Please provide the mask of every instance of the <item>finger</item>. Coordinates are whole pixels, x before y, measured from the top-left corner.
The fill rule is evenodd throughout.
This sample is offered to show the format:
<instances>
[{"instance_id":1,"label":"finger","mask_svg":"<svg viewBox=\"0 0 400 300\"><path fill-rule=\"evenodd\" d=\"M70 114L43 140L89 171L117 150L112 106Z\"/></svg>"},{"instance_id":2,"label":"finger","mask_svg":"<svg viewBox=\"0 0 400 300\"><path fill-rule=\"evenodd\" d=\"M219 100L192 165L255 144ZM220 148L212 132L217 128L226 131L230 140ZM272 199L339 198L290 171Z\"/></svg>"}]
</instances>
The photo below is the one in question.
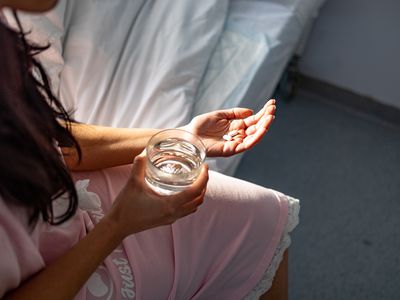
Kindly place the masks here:
<instances>
[{"instance_id":1,"label":"finger","mask_svg":"<svg viewBox=\"0 0 400 300\"><path fill-rule=\"evenodd\" d=\"M265 114L263 115L274 115L276 110L276 106L275 105L272 105L268 106L265 110Z\"/></svg>"},{"instance_id":2,"label":"finger","mask_svg":"<svg viewBox=\"0 0 400 300\"><path fill-rule=\"evenodd\" d=\"M273 105L277 104L276 103L276 99L269 99L266 104L266 106Z\"/></svg>"},{"instance_id":3,"label":"finger","mask_svg":"<svg viewBox=\"0 0 400 300\"><path fill-rule=\"evenodd\" d=\"M223 152L222 155L225 156L229 156L238 153L236 150L239 144L240 145L242 143L242 139L236 138L234 138L236 139L225 143L223 148Z\"/></svg>"},{"instance_id":4,"label":"finger","mask_svg":"<svg viewBox=\"0 0 400 300\"><path fill-rule=\"evenodd\" d=\"M267 108L271 106L276 106L276 101L275 99L271 99L269 100L264 104L264 108Z\"/></svg>"},{"instance_id":5,"label":"finger","mask_svg":"<svg viewBox=\"0 0 400 300\"><path fill-rule=\"evenodd\" d=\"M246 128L251 126L257 123L258 119L259 118L257 117L261 117L263 113L264 114L264 110L263 109L258 113L263 112L262 113L260 116L258 114L256 115L252 115L248 117L243 120Z\"/></svg>"},{"instance_id":6,"label":"finger","mask_svg":"<svg viewBox=\"0 0 400 300\"><path fill-rule=\"evenodd\" d=\"M141 153L140 153L134 157L133 163L135 163L135 159L139 157L146 157L147 153L146 152L146 148L144 148Z\"/></svg>"},{"instance_id":7,"label":"finger","mask_svg":"<svg viewBox=\"0 0 400 300\"><path fill-rule=\"evenodd\" d=\"M257 144L262 138L266 132L267 131L265 127L260 127L253 135L249 136L243 140L243 144L244 144L246 150L249 149Z\"/></svg>"},{"instance_id":8,"label":"finger","mask_svg":"<svg viewBox=\"0 0 400 300\"><path fill-rule=\"evenodd\" d=\"M188 203L183 206L176 215L177 218L181 218L193 213L197 211L199 207L204 201L204 200L206 189L204 189L204 191L200 196Z\"/></svg>"},{"instance_id":9,"label":"finger","mask_svg":"<svg viewBox=\"0 0 400 300\"><path fill-rule=\"evenodd\" d=\"M262 138L268 130L270 126L275 118L276 117L272 115L268 115L270 116L265 117L259 122L258 126L252 126L252 128L249 128L251 133L248 134L246 138L244 138L243 142L238 145L237 146L235 150L237 154L238 153L245 151L251 148L257 144ZM248 133L247 130L246 133Z\"/></svg>"},{"instance_id":10,"label":"finger","mask_svg":"<svg viewBox=\"0 0 400 300\"><path fill-rule=\"evenodd\" d=\"M238 144L235 150L235 154L240 153L250 149L251 148L257 144L262 138L266 131L265 128L260 128L256 133L252 135L245 138L242 143Z\"/></svg>"},{"instance_id":11,"label":"finger","mask_svg":"<svg viewBox=\"0 0 400 300\"><path fill-rule=\"evenodd\" d=\"M275 116L273 115L265 115L267 116L263 116L263 117L257 124L253 126L253 129L251 133L252 134L258 130L259 128L263 128L268 129L271 124L275 118ZM246 129L247 136L249 134Z\"/></svg>"},{"instance_id":12,"label":"finger","mask_svg":"<svg viewBox=\"0 0 400 300\"><path fill-rule=\"evenodd\" d=\"M178 194L177 195L165 196L165 199L171 202L175 207L179 207L186 203L190 202L191 201L196 198L203 193L203 189L206 187L208 180L208 165L204 164L202 168L198 177L191 186Z\"/></svg>"},{"instance_id":13,"label":"finger","mask_svg":"<svg viewBox=\"0 0 400 300\"><path fill-rule=\"evenodd\" d=\"M256 114L256 118L257 120L261 119L261 117L265 114L267 110L270 106L275 105L275 101L274 99L270 99L266 104L264 104L263 108Z\"/></svg>"},{"instance_id":14,"label":"finger","mask_svg":"<svg viewBox=\"0 0 400 300\"><path fill-rule=\"evenodd\" d=\"M262 118L263 117L267 115L271 115L274 114L275 110L275 106L273 105L269 105L268 103L255 115L250 116L243 120L247 128L258 123Z\"/></svg>"},{"instance_id":15,"label":"finger","mask_svg":"<svg viewBox=\"0 0 400 300\"><path fill-rule=\"evenodd\" d=\"M254 134L257 130L257 129L259 126L257 125L263 121L258 121L260 122L256 122L258 123L247 128L245 132L247 136Z\"/></svg>"},{"instance_id":16,"label":"finger","mask_svg":"<svg viewBox=\"0 0 400 300\"><path fill-rule=\"evenodd\" d=\"M195 196L195 197L201 194L203 190L206 186L209 178L208 171L208 164L203 164L202 168L198 177L189 188L182 192L182 194L187 195Z\"/></svg>"},{"instance_id":17,"label":"finger","mask_svg":"<svg viewBox=\"0 0 400 300\"><path fill-rule=\"evenodd\" d=\"M256 117L257 121L261 119L262 116L266 113L274 112L275 110L276 99L270 99L256 115ZM270 108L273 107L275 107L274 108Z\"/></svg>"},{"instance_id":18,"label":"finger","mask_svg":"<svg viewBox=\"0 0 400 300\"><path fill-rule=\"evenodd\" d=\"M174 212L171 216L172 220L175 221L185 216L195 212L202 203L203 203L206 190L206 188L204 188L201 194L197 197L189 202L182 205L174 208Z\"/></svg>"},{"instance_id":19,"label":"finger","mask_svg":"<svg viewBox=\"0 0 400 300\"><path fill-rule=\"evenodd\" d=\"M270 115L275 113L275 105L271 105L267 103L268 104L265 104L263 108L255 115L250 116L243 120L247 128L255 124L261 120L261 118L265 116L266 115Z\"/></svg>"},{"instance_id":20,"label":"finger","mask_svg":"<svg viewBox=\"0 0 400 300\"><path fill-rule=\"evenodd\" d=\"M269 127L272 122L272 117L263 120L263 125L258 128L257 129L253 134L248 136L244 139L242 144L244 148L243 150L247 150L251 148L261 141L262 137L264 136L267 131Z\"/></svg>"},{"instance_id":21,"label":"finger","mask_svg":"<svg viewBox=\"0 0 400 300\"><path fill-rule=\"evenodd\" d=\"M183 210L186 211L190 211L197 208L201 205L203 204L205 195L207 189L205 188L204 188L201 194L197 197L191 201L187 203L185 203L182 207Z\"/></svg>"},{"instance_id":22,"label":"finger","mask_svg":"<svg viewBox=\"0 0 400 300\"><path fill-rule=\"evenodd\" d=\"M275 119L276 118L275 115L268 115L260 125L261 126L257 128L259 129L260 128L265 128L267 131Z\"/></svg>"},{"instance_id":23,"label":"finger","mask_svg":"<svg viewBox=\"0 0 400 300\"><path fill-rule=\"evenodd\" d=\"M272 115L268 115L264 116L255 124L247 128L245 132L247 136L254 134L258 129L258 128L262 127L267 128L272 121L273 119L274 118L270 116Z\"/></svg>"},{"instance_id":24,"label":"finger","mask_svg":"<svg viewBox=\"0 0 400 300\"><path fill-rule=\"evenodd\" d=\"M235 148L234 150L234 154L238 154L243 152L247 150L248 148L247 149L245 145L242 141L242 143L238 143Z\"/></svg>"},{"instance_id":25,"label":"finger","mask_svg":"<svg viewBox=\"0 0 400 300\"><path fill-rule=\"evenodd\" d=\"M226 118L230 120L231 119L242 119L252 115L253 113L254 112L250 109L246 108L236 108L238 107L220 111L224 114L225 114Z\"/></svg>"},{"instance_id":26,"label":"finger","mask_svg":"<svg viewBox=\"0 0 400 300\"><path fill-rule=\"evenodd\" d=\"M255 118L257 121L265 114L266 110L266 106L264 106L255 116Z\"/></svg>"}]
</instances>

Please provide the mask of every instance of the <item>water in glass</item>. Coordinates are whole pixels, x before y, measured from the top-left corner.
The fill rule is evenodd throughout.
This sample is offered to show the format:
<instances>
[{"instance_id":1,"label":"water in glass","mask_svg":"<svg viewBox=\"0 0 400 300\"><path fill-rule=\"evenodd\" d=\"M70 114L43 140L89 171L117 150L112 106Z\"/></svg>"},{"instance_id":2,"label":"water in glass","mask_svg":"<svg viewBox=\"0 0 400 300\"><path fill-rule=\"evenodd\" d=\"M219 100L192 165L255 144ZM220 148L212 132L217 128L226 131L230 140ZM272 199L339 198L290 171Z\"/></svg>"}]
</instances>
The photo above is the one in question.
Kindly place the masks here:
<instances>
[{"instance_id":1,"label":"water in glass","mask_svg":"<svg viewBox=\"0 0 400 300\"><path fill-rule=\"evenodd\" d=\"M203 152L191 143L183 139L176 137L172 137L157 142L153 145L150 153L148 153L148 164L145 178L150 187L159 194L166 195L177 194L192 184L199 174L204 158L204 150Z\"/></svg>"}]
</instances>

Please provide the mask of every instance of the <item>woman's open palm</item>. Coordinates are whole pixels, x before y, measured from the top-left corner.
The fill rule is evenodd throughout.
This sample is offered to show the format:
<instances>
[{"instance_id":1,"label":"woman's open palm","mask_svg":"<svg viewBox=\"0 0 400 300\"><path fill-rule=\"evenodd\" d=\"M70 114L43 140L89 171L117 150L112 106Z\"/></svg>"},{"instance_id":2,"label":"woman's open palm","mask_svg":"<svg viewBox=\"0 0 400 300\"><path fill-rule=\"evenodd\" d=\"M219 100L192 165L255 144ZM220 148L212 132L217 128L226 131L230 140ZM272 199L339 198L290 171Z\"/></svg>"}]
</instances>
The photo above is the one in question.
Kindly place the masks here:
<instances>
[{"instance_id":1,"label":"woman's open palm","mask_svg":"<svg viewBox=\"0 0 400 300\"><path fill-rule=\"evenodd\" d=\"M197 116L184 128L199 136L205 144L207 151L207 156L229 156L240 153L249 149L259 142L267 131L272 122L275 117L274 115L276 108L274 99L268 101L260 111L254 115L251 109L243 108L235 108L224 110L215 111Z\"/></svg>"}]
</instances>

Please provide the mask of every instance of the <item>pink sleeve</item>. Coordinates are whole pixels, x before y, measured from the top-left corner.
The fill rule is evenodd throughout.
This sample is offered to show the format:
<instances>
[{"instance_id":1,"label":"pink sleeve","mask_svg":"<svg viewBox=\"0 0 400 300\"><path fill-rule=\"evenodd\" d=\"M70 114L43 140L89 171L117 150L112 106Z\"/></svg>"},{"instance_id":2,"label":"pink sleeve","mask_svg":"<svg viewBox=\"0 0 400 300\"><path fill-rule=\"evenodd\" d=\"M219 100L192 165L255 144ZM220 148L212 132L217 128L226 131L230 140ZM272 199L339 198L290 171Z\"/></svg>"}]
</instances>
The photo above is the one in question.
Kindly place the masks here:
<instances>
[{"instance_id":1,"label":"pink sleeve","mask_svg":"<svg viewBox=\"0 0 400 300\"><path fill-rule=\"evenodd\" d=\"M0 298L2 298L6 292L19 286L21 282L33 274L39 271L44 265L43 261L33 237L35 234L35 230L30 232L27 227L23 225L22 214L15 213L15 211L6 206L2 199L0 197L0 284Z\"/></svg>"}]
</instances>

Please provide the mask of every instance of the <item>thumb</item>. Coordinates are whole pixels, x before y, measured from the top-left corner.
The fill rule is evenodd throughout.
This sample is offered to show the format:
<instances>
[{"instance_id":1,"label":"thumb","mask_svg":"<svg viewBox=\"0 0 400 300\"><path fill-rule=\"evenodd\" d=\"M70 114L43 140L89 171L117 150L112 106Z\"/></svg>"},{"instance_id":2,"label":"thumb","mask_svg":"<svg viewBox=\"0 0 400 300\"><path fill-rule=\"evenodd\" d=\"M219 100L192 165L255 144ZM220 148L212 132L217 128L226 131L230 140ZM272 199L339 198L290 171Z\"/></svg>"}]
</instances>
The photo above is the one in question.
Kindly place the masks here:
<instances>
[{"instance_id":1,"label":"thumb","mask_svg":"<svg viewBox=\"0 0 400 300\"><path fill-rule=\"evenodd\" d=\"M137 177L138 179L142 179L144 178L147 160L146 151L144 150L141 154L137 155L134 159L132 168L131 172L133 176Z\"/></svg>"},{"instance_id":2,"label":"thumb","mask_svg":"<svg viewBox=\"0 0 400 300\"><path fill-rule=\"evenodd\" d=\"M253 113L254 112L250 109L246 108L240 108L236 107L236 108L229 109L224 111L223 112L227 115L228 119L240 119L248 117L252 115Z\"/></svg>"}]
</instances>

